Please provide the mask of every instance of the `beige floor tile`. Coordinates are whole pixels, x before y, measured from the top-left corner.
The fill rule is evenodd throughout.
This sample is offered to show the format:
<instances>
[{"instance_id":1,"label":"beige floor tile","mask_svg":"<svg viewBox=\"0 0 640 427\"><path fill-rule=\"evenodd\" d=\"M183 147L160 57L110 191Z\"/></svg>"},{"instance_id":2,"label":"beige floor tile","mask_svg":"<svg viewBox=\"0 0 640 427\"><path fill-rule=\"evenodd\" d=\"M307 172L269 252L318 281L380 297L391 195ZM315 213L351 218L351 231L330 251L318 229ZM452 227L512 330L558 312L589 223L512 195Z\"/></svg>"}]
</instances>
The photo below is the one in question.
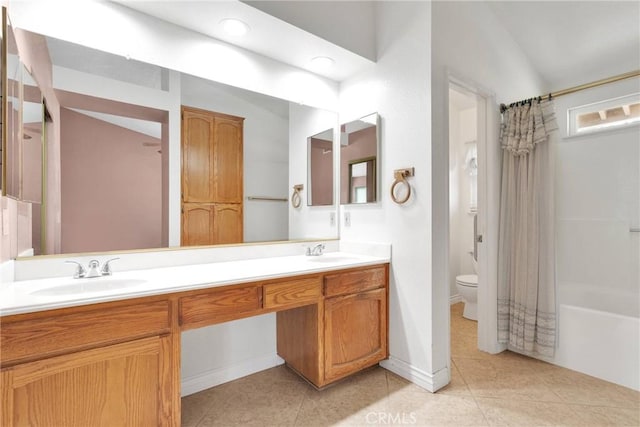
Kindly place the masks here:
<instances>
[{"instance_id":1,"label":"beige floor tile","mask_svg":"<svg viewBox=\"0 0 640 427\"><path fill-rule=\"evenodd\" d=\"M502 366L500 360L457 359L456 363L469 389L474 396L509 399L554 402L562 402L559 397L543 379L540 375L535 374L524 368L520 371L517 366L506 364Z\"/></svg>"},{"instance_id":2,"label":"beige floor tile","mask_svg":"<svg viewBox=\"0 0 640 427\"><path fill-rule=\"evenodd\" d=\"M585 427L583 421L571 407L570 405L554 403L529 401L501 399L477 398L476 400L480 408L484 414L490 426L516 426L521 427L536 426L580 426Z\"/></svg>"},{"instance_id":3,"label":"beige floor tile","mask_svg":"<svg viewBox=\"0 0 640 427\"><path fill-rule=\"evenodd\" d=\"M387 393L386 388L368 388L362 384L356 384L349 382L343 382L321 391L312 390L308 392L300 408L295 425L300 426L352 425L365 425L368 418L375 417L380 413L387 413Z\"/></svg>"},{"instance_id":4,"label":"beige floor tile","mask_svg":"<svg viewBox=\"0 0 640 427\"><path fill-rule=\"evenodd\" d=\"M626 408L632 408L640 411L640 392L636 391L580 373L566 369L562 369L545 374L542 378L564 402L569 403Z\"/></svg>"},{"instance_id":5,"label":"beige floor tile","mask_svg":"<svg viewBox=\"0 0 640 427\"><path fill-rule=\"evenodd\" d=\"M441 389L437 391L438 394L442 394L462 396L472 396L471 392L466 382L460 373L455 361L452 361L451 366L451 381L448 385Z\"/></svg>"},{"instance_id":6,"label":"beige floor tile","mask_svg":"<svg viewBox=\"0 0 640 427\"><path fill-rule=\"evenodd\" d=\"M443 394L417 393L416 394L390 395L389 400L388 411L390 415L401 419L414 421L413 425L426 426L484 426L488 425L482 412L472 397L456 396Z\"/></svg>"},{"instance_id":7,"label":"beige floor tile","mask_svg":"<svg viewBox=\"0 0 640 427\"><path fill-rule=\"evenodd\" d=\"M492 355L477 350L477 327L475 322L462 318L462 303L451 308L452 346L451 383L435 394L431 393L380 367L371 368L320 391L316 390L285 366L274 368L183 398L182 426L356 426L379 425L454 426L548 426L640 426L640 393L601 380L511 352Z\"/></svg>"},{"instance_id":8,"label":"beige floor tile","mask_svg":"<svg viewBox=\"0 0 640 427\"><path fill-rule=\"evenodd\" d=\"M197 426L250 426L293 425L297 416L301 404L311 387L293 373L290 376L285 367L276 367L214 388L209 390L219 389L220 393L214 397L206 414L202 417Z\"/></svg>"},{"instance_id":9,"label":"beige floor tile","mask_svg":"<svg viewBox=\"0 0 640 427\"><path fill-rule=\"evenodd\" d=\"M624 426L635 427L640 426L640 410L633 408L618 408L595 406L572 406L581 421L581 425L586 426Z\"/></svg>"}]
</instances>

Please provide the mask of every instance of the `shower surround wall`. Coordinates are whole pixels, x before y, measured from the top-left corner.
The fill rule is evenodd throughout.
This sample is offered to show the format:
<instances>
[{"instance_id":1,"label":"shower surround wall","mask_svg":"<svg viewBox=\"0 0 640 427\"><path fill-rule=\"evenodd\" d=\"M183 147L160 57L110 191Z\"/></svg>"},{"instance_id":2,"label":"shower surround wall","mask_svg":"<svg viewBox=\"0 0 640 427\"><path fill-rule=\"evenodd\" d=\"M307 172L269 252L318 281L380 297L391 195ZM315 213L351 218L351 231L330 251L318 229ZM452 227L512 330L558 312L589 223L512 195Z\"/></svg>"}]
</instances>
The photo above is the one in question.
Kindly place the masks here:
<instances>
[{"instance_id":1,"label":"shower surround wall","mask_svg":"<svg viewBox=\"0 0 640 427\"><path fill-rule=\"evenodd\" d=\"M560 97L556 101L556 114L559 120L562 140L555 146L556 164L556 190L557 281L559 312L559 345L554 363L638 390L640 389L640 343L640 233L630 232L630 227L640 227L640 125L571 137L566 136L566 109L639 92L640 78L634 78Z\"/></svg>"}]
</instances>

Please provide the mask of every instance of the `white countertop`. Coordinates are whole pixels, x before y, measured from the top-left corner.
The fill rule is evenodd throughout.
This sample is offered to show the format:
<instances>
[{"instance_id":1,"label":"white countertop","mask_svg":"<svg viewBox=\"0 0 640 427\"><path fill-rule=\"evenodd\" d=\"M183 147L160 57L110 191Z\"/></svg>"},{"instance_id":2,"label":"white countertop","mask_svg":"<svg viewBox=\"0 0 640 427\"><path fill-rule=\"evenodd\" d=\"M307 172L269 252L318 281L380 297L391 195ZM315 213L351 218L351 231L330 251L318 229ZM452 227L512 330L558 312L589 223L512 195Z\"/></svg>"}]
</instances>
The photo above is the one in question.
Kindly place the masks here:
<instances>
[{"instance_id":1,"label":"white countertop","mask_svg":"<svg viewBox=\"0 0 640 427\"><path fill-rule=\"evenodd\" d=\"M341 252L329 252L317 257L299 255L243 260L119 272L116 268L112 276L84 279L74 279L70 277L17 281L0 286L0 312L2 316L127 299L207 288L306 274L316 273L390 262L388 258ZM86 291L68 294L44 295L37 292L56 286L75 285L86 285ZM118 281L132 281L132 286L116 289L97 289Z\"/></svg>"}]
</instances>

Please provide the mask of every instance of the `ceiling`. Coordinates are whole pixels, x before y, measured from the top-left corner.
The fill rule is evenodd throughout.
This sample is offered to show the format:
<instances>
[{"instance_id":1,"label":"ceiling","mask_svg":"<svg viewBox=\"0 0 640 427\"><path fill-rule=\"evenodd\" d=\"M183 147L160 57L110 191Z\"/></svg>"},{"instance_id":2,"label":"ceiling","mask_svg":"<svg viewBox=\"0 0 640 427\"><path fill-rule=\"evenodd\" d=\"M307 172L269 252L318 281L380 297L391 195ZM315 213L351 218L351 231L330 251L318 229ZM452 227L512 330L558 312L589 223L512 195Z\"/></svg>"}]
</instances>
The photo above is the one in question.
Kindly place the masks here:
<instances>
[{"instance_id":1,"label":"ceiling","mask_svg":"<svg viewBox=\"0 0 640 427\"><path fill-rule=\"evenodd\" d=\"M302 29L240 1L230 0L166 0L162 1L112 0L114 2L143 13L214 38L277 60L290 65L313 72L336 81L341 81L372 65L372 60L317 35L311 32L306 28ZM220 22L227 18L233 18L241 20L250 26L250 30L244 37L226 35ZM335 61L334 67L323 71L313 69L310 65L311 58L326 55ZM334 9L333 14L345 7L339 2L312 2L323 3L322 8L330 7ZM335 23L329 19L320 26L330 31ZM355 14L358 9L350 8L344 15Z\"/></svg>"},{"instance_id":2,"label":"ceiling","mask_svg":"<svg viewBox=\"0 0 640 427\"><path fill-rule=\"evenodd\" d=\"M487 3L530 60L540 75L547 83L551 92L635 70L640 69L640 1L493 1Z\"/></svg>"},{"instance_id":3,"label":"ceiling","mask_svg":"<svg viewBox=\"0 0 640 427\"><path fill-rule=\"evenodd\" d=\"M115 0L116 2L141 12L250 50L300 68L309 69L309 60L315 56L330 56L337 61L330 71L316 73L340 82L375 62L375 1L246 1L222 0L212 1L170 0L158 1ZM607 77L640 68L640 1L488 1L487 4L531 61L533 66L553 91ZM242 40L225 35L218 24L223 18L236 17L248 23L252 30Z\"/></svg>"}]
</instances>

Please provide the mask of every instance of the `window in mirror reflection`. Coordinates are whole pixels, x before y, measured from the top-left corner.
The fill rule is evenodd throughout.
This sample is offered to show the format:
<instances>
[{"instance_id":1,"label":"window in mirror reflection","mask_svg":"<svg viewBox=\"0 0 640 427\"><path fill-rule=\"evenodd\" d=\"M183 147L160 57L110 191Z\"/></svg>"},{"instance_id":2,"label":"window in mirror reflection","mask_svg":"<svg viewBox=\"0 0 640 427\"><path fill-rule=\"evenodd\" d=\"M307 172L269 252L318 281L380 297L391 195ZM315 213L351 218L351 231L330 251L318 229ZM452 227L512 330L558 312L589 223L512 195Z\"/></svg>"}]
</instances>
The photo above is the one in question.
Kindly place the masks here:
<instances>
[{"instance_id":1,"label":"window in mirror reflection","mask_svg":"<svg viewBox=\"0 0 640 427\"><path fill-rule=\"evenodd\" d=\"M375 113L342 125L340 139L340 173L341 177L340 200L341 204L361 203L373 203L377 201L378 132L377 128L378 115Z\"/></svg>"},{"instance_id":2,"label":"window in mirror reflection","mask_svg":"<svg viewBox=\"0 0 640 427\"><path fill-rule=\"evenodd\" d=\"M308 206L324 206L333 204L333 129L328 129L324 131L308 138L309 174L309 179Z\"/></svg>"},{"instance_id":3,"label":"window in mirror reflection","mask_svg":"<svg viewBox=\"0 0 640 427\"><path fill-rule=\"evenodd\" d=\"M370 159L362 159L350 164L349 169L350 197L349 203L368 203L375 202L376 186L376 175L375 171L376 161L374 157Z\"/></svg>"}]
</instances>

